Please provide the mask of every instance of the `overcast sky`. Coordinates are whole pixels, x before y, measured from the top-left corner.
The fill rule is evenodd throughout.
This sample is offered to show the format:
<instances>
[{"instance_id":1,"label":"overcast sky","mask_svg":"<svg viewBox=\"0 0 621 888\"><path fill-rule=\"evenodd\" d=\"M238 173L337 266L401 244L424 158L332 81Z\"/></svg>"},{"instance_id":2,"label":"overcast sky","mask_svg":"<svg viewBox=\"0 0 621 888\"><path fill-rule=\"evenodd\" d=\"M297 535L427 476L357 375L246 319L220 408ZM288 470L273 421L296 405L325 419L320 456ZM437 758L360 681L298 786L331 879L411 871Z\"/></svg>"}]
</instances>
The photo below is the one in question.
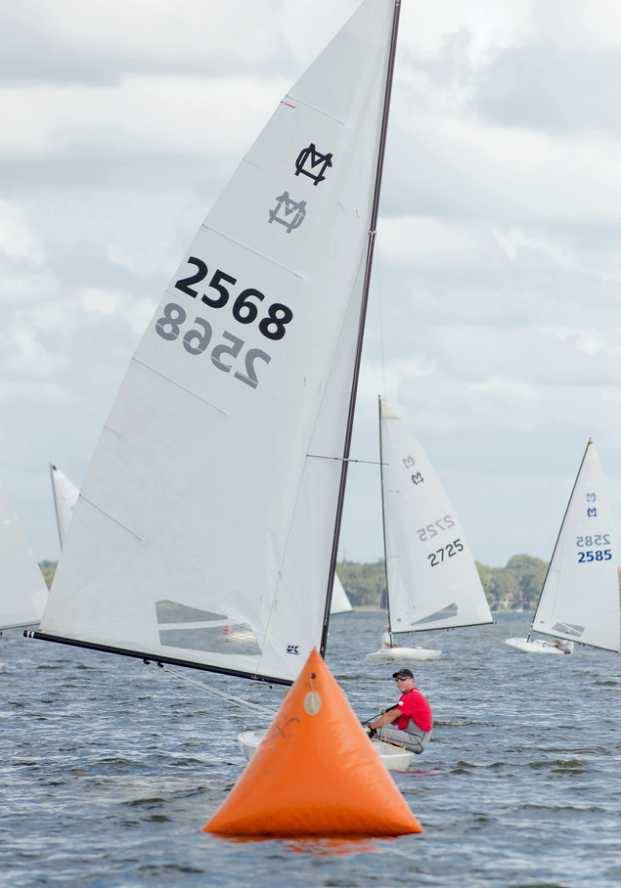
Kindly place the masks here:
<instances>
[{"instance_id":1,"label":"overcast sky","mask_svg":"<svg viewBox=\"0 0 621 888\"><path fill-rule=\"evenodd\" d=\"M621 108L621 17L617 0L435 0L430 5L404 0L374 279L352 457L377 458L376 398L379 390L406 406L463 522L476 558L497 565L519 551L548 558L588 434L599 447L619 525L621 521ZM1 477L37 558L58 557L47 466L53 460L79 485L137 340L206 212L281 97L358 4L352 0L90 0L24 0L2 6L0 72L0 465ZM377 469L352 467L340 554L369 561L382 555Z\"/></svg>"}]
</instances>

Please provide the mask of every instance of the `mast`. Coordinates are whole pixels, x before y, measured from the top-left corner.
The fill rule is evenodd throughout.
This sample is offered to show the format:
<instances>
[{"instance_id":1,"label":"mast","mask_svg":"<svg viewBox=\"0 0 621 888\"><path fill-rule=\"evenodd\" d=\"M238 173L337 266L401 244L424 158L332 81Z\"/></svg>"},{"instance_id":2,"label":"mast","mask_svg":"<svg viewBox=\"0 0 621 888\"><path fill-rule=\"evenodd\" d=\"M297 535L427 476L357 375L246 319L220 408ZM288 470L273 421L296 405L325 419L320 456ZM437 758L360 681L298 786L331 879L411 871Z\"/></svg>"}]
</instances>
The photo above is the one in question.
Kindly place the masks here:
<instances>
[{"instance_id":1,"label":"mast","mask_svg":"<svg viewBox=\"0 0 621 888\"><path fill-rule=\"evenodd\" d=\"M586 446L567 504L556 539L553 550L546 572L533 618L531 622L531 627L526 639L529 642L533 631L540 631L534 629L534 625L540 605L548 577L554 558L572 500L589 448L593 442L589 436ZM540 634L549 634L542 631Z\"/></svg>"},{"instance_id":2,"label":"mast","mask_svg":"<svg viewBox=\"0 0 621 888\"><path fill-rule=\"evenodd\" d=\"M50 477L53 495L54 506L56 519L57 529L60 548L62 551L63 545L60 516L59 512L56 488L54 477L54 472L58 469L54 464L50 463L49 465L50 473Z\"/></svg>"},{"instance_id":3,"label":"mast","mask_svg":"<svg viewBox=\"0 0 621 888\"><path fill-rule=\"evenodd\" d=\"M336 566L348 469L348 461L350 450L362 353L377 224L391 95L401 4L401 0L395 0L390 47L388 57L382 119L381 123L369 233L357 338L357 342L344 443L330 563L328 575L323 627L320 652L323 657L326 649L333 585Z\"/></svg>"},{"instance_id":4,"label":"mast","mask_svg":"<svg viewBox=\"0 0 621 888\"><path fill-rule=\"evenodd\" d=\"M390 614L390 603L387 561L386 530L385 503L384 491L383 454L382 429L381 423L382 409L382 404L381 395L378 395L378 415L379 447L380 481L382 522L384 557L384 566L386 593L386 606L389 638L392 647L392 632Z\"/></svg>"}]
</instances>

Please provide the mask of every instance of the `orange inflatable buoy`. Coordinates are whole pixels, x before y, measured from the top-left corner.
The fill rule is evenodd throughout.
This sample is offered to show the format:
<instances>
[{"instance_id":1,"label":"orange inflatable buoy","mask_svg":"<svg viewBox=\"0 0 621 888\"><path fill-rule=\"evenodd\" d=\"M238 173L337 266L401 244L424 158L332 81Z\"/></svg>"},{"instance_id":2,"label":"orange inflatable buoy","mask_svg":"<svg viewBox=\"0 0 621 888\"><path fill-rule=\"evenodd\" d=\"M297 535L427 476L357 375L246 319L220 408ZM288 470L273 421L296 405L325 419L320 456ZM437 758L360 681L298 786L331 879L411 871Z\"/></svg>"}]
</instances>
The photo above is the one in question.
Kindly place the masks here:
<instances>
[{"instance_id":1,"label":"orange inflatable buoy","mask_svg":"<svg viewBox=\"0 0 621 888\"><path fill-rule=\"evenodd\" d=\"M227 798L203 829L208 832L236 836L314 837L345 836L392 836L421 832L422 828L376 753L344 694L317 651L313 650L294 685L290 689L264 739Z\"/></svg>"}]
</instances>

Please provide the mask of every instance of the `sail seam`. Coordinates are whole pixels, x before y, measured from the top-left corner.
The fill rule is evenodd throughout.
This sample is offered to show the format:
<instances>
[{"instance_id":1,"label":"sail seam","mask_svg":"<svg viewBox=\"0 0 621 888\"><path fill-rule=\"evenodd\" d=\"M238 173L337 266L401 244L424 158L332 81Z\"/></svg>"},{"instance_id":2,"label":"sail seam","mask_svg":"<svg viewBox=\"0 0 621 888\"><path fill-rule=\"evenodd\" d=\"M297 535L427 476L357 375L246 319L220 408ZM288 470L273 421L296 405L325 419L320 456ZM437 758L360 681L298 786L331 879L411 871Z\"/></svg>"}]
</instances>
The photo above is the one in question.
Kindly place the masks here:
<instances>
[{"instance_id":1,"label":"sail seam","mask_svg":"<svg viewBox=\"0 0 621 888\"><path fill-rule=\"evenodd\" d=\"M345 122L341 119L334 116L328 112L316 106L303 101L289 94L284 97L286 98L290 98L298 104L313 111L320 114L341 126L345 126Z\"/></svg>"},{"instance_id":2,"label":"sail seam","mask_svg":"<svg viewBox=\"0 0 621 888\"><path fill-rule=\"evenodd\" d=\"M141 366L151 372L155 375L165 380L174 386L198 400L207 406L215 410L224 416L230 415L226 411L206 400L196 393L172 379L172 378L160 372L144 362L135 357L131 361Z\"/></svg>"},{"instance_id":3,"label":"sail seam","mask_svg":"<svg viewBox=\"0 0 621 888\"><path fill-rule=\"evenodd\" d=\"M128 527L120 521L112 516L110 514L90 500L82 494L81 499L97 511L129 533L139 541L144 543L144 538Z\"/></svg>"},{"instance_id":4,"label":"sail seam","mask_svg":"<svg viewBox=\"0 0 621 888\"><path fill-rule=\"evenodd\" d=\"M282 264L270 256L255 249L213 227L203 223L201 228L212 232L240 248L261 258L301 280L304 280L304 275Z\"/></svg>"}]
</instances>

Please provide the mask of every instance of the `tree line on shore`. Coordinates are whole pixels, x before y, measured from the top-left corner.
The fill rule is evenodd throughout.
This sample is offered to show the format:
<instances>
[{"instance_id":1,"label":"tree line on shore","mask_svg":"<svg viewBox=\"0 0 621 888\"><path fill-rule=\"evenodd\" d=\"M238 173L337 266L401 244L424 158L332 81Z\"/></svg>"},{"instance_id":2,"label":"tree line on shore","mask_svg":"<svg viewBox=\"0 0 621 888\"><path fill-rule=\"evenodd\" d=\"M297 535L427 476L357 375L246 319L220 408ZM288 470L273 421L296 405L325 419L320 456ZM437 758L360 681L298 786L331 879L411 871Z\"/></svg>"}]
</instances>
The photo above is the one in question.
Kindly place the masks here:
<instances>
[{"instance_id":1,"label":"tree line on shore","mask_svg":"<svg viewBox=\"0 0 621 888\"><path fill-rule=\"evenodd\" d=\"M504 567L494 567L477 562L476 564L489 605L492 610L533 610L537 603L547 568L547 561L525 554L513 555ZM385 572L383 559L372 563L360 563L349 561L344 561L338 564L338 573L353 606L385 607Z\"/></svg>"},{"instance_id":2,"label":"tree line on shore","mask_svg":"<svg viewBox=\"0 0 621 888\"><path fill-rule=\"evenodd\" d=\"M512 556L504 567L493 567L476 562L478 570L491 610L532 610L536 605L547 568L547 563L541 559L523 554ZM339 576L353 606L384 607L386 595L384 561L380 560L372 563L360 563L346 560L339 563L337 567ZM57 562L43 561L40 566L47 585L51 586Z\"/></svg>"}]
</instances>

